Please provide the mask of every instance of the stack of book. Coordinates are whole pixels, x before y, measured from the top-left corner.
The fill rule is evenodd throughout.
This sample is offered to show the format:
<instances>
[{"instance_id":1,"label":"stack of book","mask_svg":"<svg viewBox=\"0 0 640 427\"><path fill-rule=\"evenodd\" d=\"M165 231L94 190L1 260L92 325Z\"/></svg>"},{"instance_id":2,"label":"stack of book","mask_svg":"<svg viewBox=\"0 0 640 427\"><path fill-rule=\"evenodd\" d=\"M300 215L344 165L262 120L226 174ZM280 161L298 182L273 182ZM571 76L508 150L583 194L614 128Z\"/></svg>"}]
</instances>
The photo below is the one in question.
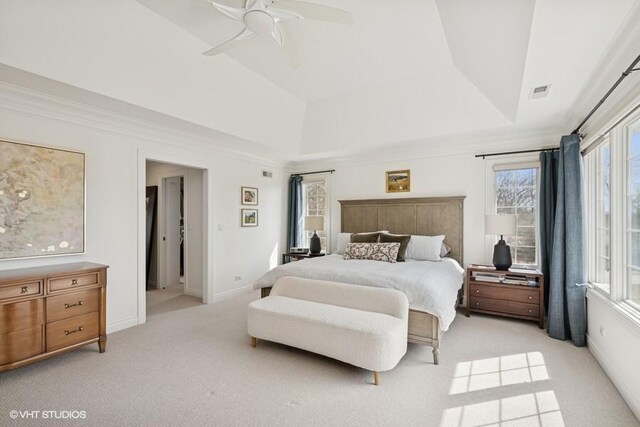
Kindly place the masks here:
<instances>
[{"instance_id":1,"label":"stack of book","mask_svg":"<svg viewBox=\"0 0 640 427\"><path fill-rule=\"evenodd\" d=\"M472 274L472 279L477 281L524 286L538 286L538 282L534 279L530 279L525 275L508 272L488 271L474 271Z\"/></svg>"}]
</instances>

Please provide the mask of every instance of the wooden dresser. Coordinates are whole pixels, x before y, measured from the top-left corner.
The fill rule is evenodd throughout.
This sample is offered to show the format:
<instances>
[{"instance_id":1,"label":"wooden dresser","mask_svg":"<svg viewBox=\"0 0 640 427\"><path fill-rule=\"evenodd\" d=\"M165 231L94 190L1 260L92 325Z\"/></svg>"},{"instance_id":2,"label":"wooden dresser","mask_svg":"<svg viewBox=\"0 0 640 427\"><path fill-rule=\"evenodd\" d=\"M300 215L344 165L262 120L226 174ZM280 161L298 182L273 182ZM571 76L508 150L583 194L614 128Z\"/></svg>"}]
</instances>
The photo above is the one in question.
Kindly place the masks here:
<instances>
[{"instance_id":1,"label":"wooden dresser","mask_svg":"<svg viewBox=\"0 0 640 427\"><path fill-rule=\"evenodd\" d=\"M540 328L544 328L544 275L536 270L511 269L507 271L498 271L494 268L483 266L469 266L466 273L467 317L472 312L484 313L535 321Z\"/></svg>"},{"instance_id":2,"label":"wooden dresser","mask_svg":"<svg viewBox=\"0 0 640 427\"><path fill-rule=\"evenodd\" d=\"M106 350L106 302L107 266L93 263L84 262L42 267L0 271L0 371L16 368L34 362L93 343L97 342L101 353Z\"/></svg>"}]
</instances>

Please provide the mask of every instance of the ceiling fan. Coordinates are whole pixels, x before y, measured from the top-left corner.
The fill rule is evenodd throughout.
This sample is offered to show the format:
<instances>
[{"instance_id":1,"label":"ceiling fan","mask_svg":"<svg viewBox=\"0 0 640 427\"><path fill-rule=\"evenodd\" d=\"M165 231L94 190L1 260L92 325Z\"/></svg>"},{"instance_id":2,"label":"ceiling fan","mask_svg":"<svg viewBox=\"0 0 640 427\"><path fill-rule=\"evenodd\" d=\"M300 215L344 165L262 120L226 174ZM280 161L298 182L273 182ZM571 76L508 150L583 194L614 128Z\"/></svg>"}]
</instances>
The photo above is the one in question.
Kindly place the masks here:
<instances>
[{"instance_id":1,"label":"ceiling fan","mask_svg":"<svg viewBox=\"0 0 640 427\"><path fill-rule=\"evenodd\" d=\"M212 0L205 0L224 15L236 21L244 24L244 28L232 38L204 52L203 55L211 56L216 55L234 47L256 36L270 36L283 50L294 68L299 67L299 61L297 49L293 39L287 33L281 22L305 19L322 21L343 24L350 24L354 22L350 12L340 9L323 5L296 0L245 0L244 8L237 8L224 5Z\"/></svg>"}]
</instances>

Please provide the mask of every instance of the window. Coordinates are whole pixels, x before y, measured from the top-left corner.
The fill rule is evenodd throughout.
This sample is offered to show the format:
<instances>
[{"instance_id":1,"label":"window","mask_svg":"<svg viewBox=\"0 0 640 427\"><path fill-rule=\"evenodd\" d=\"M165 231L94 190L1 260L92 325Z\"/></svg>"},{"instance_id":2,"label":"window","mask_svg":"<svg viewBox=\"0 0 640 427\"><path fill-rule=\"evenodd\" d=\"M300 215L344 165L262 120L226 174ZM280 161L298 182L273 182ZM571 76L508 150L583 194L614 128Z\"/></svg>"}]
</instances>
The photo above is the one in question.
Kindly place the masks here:
<instances>
[{"instance_id":1,"label":"window","mask_svg":"<svg viewBox=\"0 0 640 427\"><path fill-rule=\"evenodd\" d=\"M611 155L610 142L607 136L602 144L596 149L595 156L595 198L594 202L595 213L593 217L594 221L595 238L595 270L592 278L592 282L606 292L610 292L611 248Z\"/></svg>"},{"instance_id":2,"label":"window","mask_svg":"<svg viewBox=\"0 0 640 427\"><path fill-rule=\"evenodd\" d=\"M597 141L595 148L589 150L585 156L585 163L587 198L586 210L587 214L589 255L588 260L589 281L599 291L604 294L614 303L623 305L626 311L636 311L640 315L640 113L633 113L621 120Z\"/></svg>"},{"instance_id":3,"label":"window","mask_svg":"<svg viewBox=\"0 0 640 427\"><path fill-rule=\"evenodd\" d=\"M319 180L317 181L303 182L304 214L306 216L324 216L324 231L317 231L317 233L320 238L322 251L327 251L328 219L328 210L327 205L328 201L326 180ZM304 246L308 247L310 239L313 235L313 231L304 231Z\"/></svg>"},{"instance_id":4,"label":"window","mask_svg":"<svg viewBox=\"0 0 640 427\"><path fill-rule=\"evenodd\" d=\"M627 150L627 229L626 233L627 239L627 283L626 296L628 301L640 307L640 118L637 119L626 127Z\"/></svg>"},{"instance_id":5,"label":"window","mask_svg":"<svg viewBox=\"0 0 640 427\"><path fill-rule=\"evenodd\" d=\"M537 166L528 165L521 167L495 166L495 188L496 214L516 214L516 236L505 236L505 240L511 248L513 264L528 265L537 264L537 252L536 248L537 232L537 222L536 218L538 170Z\"/></svg>"}]
</instances>

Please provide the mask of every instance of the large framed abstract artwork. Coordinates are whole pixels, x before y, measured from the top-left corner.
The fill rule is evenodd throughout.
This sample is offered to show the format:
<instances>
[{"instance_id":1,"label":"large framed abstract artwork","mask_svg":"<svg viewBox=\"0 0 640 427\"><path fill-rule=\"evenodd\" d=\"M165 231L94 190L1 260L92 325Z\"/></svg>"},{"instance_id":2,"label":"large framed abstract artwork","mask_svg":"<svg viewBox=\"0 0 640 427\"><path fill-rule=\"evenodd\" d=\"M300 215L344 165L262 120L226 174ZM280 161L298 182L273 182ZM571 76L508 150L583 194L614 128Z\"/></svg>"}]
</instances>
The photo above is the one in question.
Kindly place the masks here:
<instances>
[{"instance_id":1,"label":"large framed abstract artwork","mask_svg":"<svg viewBox=\"0 0 640 427\"><path fill-rule=\"evenodd\" d=\"M0 260L46 256L81 254L85 252L85 157L83 153L7 141L0 140Z\"/></svg>"}]
</instances>

